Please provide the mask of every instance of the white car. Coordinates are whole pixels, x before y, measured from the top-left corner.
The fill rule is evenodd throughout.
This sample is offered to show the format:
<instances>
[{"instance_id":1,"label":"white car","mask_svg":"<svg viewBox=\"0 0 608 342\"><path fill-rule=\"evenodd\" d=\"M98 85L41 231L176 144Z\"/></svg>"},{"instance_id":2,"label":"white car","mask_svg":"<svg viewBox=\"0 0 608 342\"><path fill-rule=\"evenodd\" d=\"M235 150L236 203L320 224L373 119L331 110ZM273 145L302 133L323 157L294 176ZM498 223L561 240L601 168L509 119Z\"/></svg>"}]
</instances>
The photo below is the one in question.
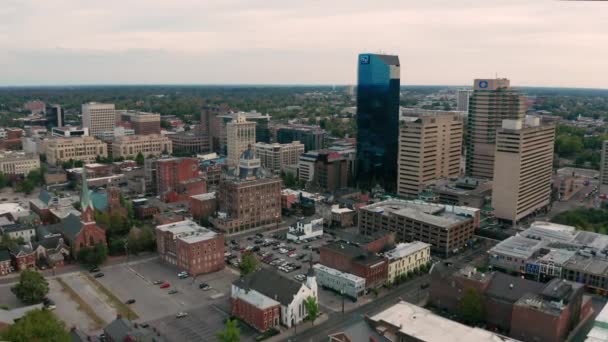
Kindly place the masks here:
<instances>
[{"instance_id":1,"label":"white car","mask_svg":"<svg viewBox=\"0 0 608 342\"><path fill-rule=\"evenodd\" d=\"M188 314L187 312L179 312L176 314L176 318L183 318L189 315Z\"/></svg>"}]
</instances>

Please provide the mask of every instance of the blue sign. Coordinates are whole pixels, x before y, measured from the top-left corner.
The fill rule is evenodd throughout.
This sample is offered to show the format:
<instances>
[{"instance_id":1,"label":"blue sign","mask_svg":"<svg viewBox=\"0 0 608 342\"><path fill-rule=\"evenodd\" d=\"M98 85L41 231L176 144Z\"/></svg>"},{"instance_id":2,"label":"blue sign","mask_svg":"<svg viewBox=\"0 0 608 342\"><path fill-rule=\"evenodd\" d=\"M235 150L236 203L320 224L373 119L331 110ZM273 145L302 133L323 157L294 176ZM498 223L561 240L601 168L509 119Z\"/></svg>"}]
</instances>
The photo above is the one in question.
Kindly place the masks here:
<instances>
[{"instance_id":1,"label":"blue sign","mask_svg":"<svg viewBox=\"0 0 608 342\"><path fill-rule=\"evenodd\" d=\"M479 88L487 88L488 86L488 82L484 80L480 81L479 82Z\"/></svg>"},{"instance_id":2,"label":"blue sign","mask_svg":"<svg viewBox=\"0 0 608 342\"><path fill-rule=\"evenodd\" d=\"M369 64L369 55L363 55L361 56L360 57L360 64Z\"/></svg>"},{"instance_id":3,"label":"blue sign","mask_svg":"<svg viewBox=\"0 0 608 342\"><path fill-rule=\"evenodd\" d=\"M526 264L525 265L525 273L530 274L538 275L540 272L540 267L538 264L534 264L528 263Z\"/></svg>"}]
</instances>

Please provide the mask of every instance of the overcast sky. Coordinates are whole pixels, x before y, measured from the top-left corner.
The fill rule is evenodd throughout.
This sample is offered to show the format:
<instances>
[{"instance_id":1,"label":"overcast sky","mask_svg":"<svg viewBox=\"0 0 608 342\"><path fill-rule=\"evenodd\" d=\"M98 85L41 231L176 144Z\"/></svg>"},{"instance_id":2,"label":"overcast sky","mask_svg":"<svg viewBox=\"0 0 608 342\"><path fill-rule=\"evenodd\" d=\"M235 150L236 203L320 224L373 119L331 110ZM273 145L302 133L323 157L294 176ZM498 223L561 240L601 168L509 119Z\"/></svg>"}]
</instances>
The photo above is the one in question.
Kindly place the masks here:
<instances>
[{"instance_id":1,"label":"overcast sky","mask_svg":"<svg viewBox=\"0 0 608 342\"><path fill-rule=\"evenodd\" d=\"M244 84L352 84L356 82L357 54L363 52L384 52L400 55L402 84L440 84L453 85L472 84L472 79L495 76L508 77L515 86L608 87L608 2L587 2L540 0L214 0L0 0L0 85L79 84Z\"/></svg>"}]
</instances>

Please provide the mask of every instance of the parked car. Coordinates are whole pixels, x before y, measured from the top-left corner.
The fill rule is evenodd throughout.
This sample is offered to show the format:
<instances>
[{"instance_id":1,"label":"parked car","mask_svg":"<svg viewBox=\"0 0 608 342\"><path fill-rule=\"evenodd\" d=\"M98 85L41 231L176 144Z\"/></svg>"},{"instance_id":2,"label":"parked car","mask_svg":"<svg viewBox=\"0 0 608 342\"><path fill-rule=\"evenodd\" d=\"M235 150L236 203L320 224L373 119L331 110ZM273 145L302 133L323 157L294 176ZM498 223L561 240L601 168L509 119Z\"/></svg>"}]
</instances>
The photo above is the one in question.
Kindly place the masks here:
<instances>
[{"instance_id":1,"label":"parked car","mask_svg":"<svg viewBox=\"0 0 608 342\"><path fill-rule=\"evenodd\" d=\"M183 312L179 312L176 314L176 318L183 318L189 315L187 314L189 313Z\"/></svg>"},{"instance_id":2,"label":"parked car","mask_svg":"<svg viewBox=\"0 0 608 342\"><path fill-rule=\"evenodd\" d=\"M56 309L56 305L54 301L48 298L44 298L43 300L43 304L45 308L49 310L53 310Z\"/></svg>"},{"instance_id":3,"label":"parked car","mask_svg":"<svg viewBox=\"0 0 608 342\"><path fill-rule=\"evenodd\" d=\"M97 273L93 276L96 278L100 278L104 276L104 273L100 272L98 273Z\"/></svg>"},{"instance_id":4,"label":"parked car","mask_svg":"<svg viewBox=\"0 0 608 342\"><path fill-rule=\"evenodd\" d=\"M155 285L159 285L165 282L161 280L157 280L152 283Z\"/></svg>"},{"instance_id":5,"label":"parked car","mask_svg":"<svg viewBox=\"0 0 608 342\"><path fill-rule=\"evenodd\" d=\"M170 294L170 295L178 293L178 290L174 289L171 290L167 293Z\"/></svg>"},{"instance_id":6,"label":"parked car","mask_svg":"<svg viewBox=\"0 0 608 342\"><path fill-rule=\"evenodd\" d=\"M129 304L133 304L137 301L134 299L130 299L125 302L125 303L131 305Z\"/></svg>"},{"instance_id":7,"label":"parked car","mask_svg":"<svg viewBox=\"0 0 608 342\"><path fill-rule=\"evenodd\" d=\"M89 272L91 273L95 273L100 272L100 269L98 267L94 267L90 269Z\"/></svg>"},{"instance_id":8,"label":"parked car","mask_svg":"<svg viewBox=\"0 0 608 342\"><path fill-rule=\"evenodd\" d=\"M169 288L171 286L170 283L166 282L164 283L161 285L160 284L160 288Z\"/></svg>"},{"instance_id":9,"label":"parked car","mask_svg":"<svg viewBox=\"0 0 608 342\"><path fill-rule=\"evenodd\" d=\"M189 277L189 274L186 272L181 272L178 274L178 278L180 279L184 279Z\"/></svg>"},{"instance_id":10,"label":"parked car","mask_svg":"<svg viewBox=\"0 0 608 342\"><path fill-rule=\"evenodd\" d=\"M199 283L199 288L204 291L207 291L211 289L211 286L206 283L201 283L200 285Z\"/></svg>"}]
</instances>

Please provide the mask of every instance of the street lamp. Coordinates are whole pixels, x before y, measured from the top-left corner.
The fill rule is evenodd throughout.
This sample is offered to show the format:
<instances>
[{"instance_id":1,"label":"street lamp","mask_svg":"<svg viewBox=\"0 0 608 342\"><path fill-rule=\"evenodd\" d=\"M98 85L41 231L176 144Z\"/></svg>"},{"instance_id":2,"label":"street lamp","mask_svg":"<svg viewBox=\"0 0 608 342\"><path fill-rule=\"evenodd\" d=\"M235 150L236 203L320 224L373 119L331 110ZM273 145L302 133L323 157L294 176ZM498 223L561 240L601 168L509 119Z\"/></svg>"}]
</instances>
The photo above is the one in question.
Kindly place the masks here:
<instances>
[{"instance_id":1,"label":"street lamp","mask_svg":"<svg viewBox=\"0 0 608 342\"><path fill-rule=\"evenodd\" d=\"M340 292L342 299L342 313L344 313L344 307L345 303L344 296L344 289L342 286L342 290L341 288Z\"/></svg>"}]
</instances>

